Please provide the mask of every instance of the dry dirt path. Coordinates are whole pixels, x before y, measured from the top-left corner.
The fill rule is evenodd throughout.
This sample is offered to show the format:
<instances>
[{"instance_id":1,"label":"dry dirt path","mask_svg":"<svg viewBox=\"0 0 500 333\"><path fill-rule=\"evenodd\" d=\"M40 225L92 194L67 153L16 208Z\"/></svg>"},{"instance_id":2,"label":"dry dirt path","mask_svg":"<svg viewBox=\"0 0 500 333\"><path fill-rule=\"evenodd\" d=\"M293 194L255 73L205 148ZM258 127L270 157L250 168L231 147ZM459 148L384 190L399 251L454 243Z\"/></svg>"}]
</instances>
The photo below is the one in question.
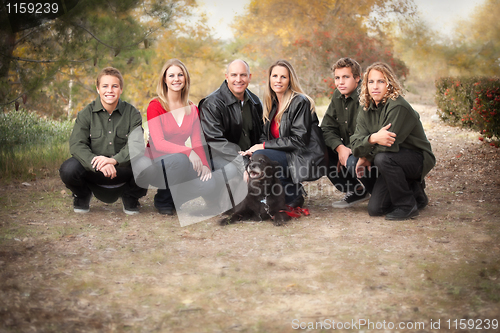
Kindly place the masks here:
<instances>
[{"instance_id":1,"label":"dry dirt path","mask_svg":"<svg viewBox=\"0 0 500 333\"><path fill-rule=\"evenodd\" d=\"M421 114L425 128L437 157L437 166L426 179L430 203L417 219L401 222L390 222L381 217L368 217L365 204L346 210L333 210L330 203L342 197L325 178L310 184L307 203L311 216L296 219L284 227L275 227L270 223L243 223L221 228L212 220L181 228L176 218L159 216L152 207L152 192L143 201L142 215L130 217L122 214L121 203L109 205L92 201L90 214L77 215L72 212L71 200L58 178L30 181L29 186L18 183L2 185L0 196L0 332L295 332L295 328L308 327L307 331L329 331L332 323L341 331L436 332L438 323L442 330L469 332L499 331L500 302L500 150L478 143L477 134L449 127L430 119L436 107L416 106Z\"/></svg>"}]
</instances>

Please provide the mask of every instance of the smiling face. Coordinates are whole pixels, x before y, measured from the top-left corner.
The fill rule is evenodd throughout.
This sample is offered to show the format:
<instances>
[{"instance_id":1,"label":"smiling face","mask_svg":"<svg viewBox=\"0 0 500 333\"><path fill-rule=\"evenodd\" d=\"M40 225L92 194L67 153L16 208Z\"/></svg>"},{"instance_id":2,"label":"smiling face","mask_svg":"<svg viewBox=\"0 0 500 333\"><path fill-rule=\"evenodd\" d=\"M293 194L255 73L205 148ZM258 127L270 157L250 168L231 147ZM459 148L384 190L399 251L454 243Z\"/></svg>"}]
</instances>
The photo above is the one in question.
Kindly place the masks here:
<instances>
[{"instance_id":1,"label":"smiling face","mask_svg":"<svg viewBox=\"0 0 500 333\"><path fill-rule=\"evenodd\" d=\"M251 79L251 75L248 70L247 66L241 61L233 61L228 68L227 72L225 75L228 85L228 87L235 97L243 101L245 91L249 84Z\"/></svg>"},{"instance_id":2,"label":"smiling face","mask_svg":"<svg viewBox=\"0 0 500 333\"><path fill-rule=\"evenodd\" d=\"M271 72L270 79L269 84L270 82L270 88L275 92L277 96L283 95L289 87L290 81L289 72L287 68L283 66L275 66Z\"/></svg>"},{"instance_id":3,"label":"smiling face","mask_svg":"<svg viewBox=\"0 0 500 333\"><path fill-rule=\"evenodd\" d=\"M167 70L165 74L165 79L164 79L167 86L168 91L171 92L181 92L185 85L186 80L185 75L183 71L179 66L173 65L167 69Z\"/></svg>"},{"instance_id":4,"label":"smiling face","mask_svg":"<svg viewBox=\"0 0 500 333\"><path fill-rule=\"evenodd\" d=\"M388 85L387 81L384 76L383 73L374 69L369 72L368 76L367 85L369 93L371 97L374 101L377 106L380 103L386 94L388 90Z\"/></svg>"},{"instance_id":5,"label":"smiling face","mask_svg":"<svg viewBox=\"0 0 500 333\"><path fill-rule=\"evenodd\" d=\"M348 98L357 87L361 77L354 78L351 67L345 67L341 68L335 69L334 74L334 78L336 87L342 95Z\"/></svg>"},{"instance_id":6,"label":"smiling face","mask_svg":"<svg viewBox=\"0 0 500 333\"><path fill-rule=\"evenodd\" d=\"M122 93L122 89L120 85L120 81L117 77L110 75L104 75L100 78L99 87L97 87L97 92L99 93L101 102L104 108L110 113L114 111L118 103L120 96Z\"/></svg>"}]
</instances>

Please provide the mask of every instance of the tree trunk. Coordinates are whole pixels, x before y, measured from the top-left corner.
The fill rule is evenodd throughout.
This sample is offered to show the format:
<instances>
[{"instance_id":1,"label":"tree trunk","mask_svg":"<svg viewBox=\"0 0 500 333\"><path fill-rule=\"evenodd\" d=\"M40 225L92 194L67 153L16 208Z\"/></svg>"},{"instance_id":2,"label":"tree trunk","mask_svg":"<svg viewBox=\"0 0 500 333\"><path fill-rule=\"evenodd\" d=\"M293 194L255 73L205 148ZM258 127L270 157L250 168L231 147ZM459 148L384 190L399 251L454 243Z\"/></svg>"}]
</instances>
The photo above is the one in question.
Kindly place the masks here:
<instances>
[{"instance_id":1,"label":"tree trunk","mask_svg":"<svg viewBox=\"0 0 500 333\"><path fill-rule=\"evenodd\" d=\"M0 104L8 102L5 100L8 96L10 89L8 79L9 72L12 56L14 50L16 37L15 33L12 32L9 21L3 11L0 15L3 21L0 26ZM3 20L4 16L5 16L5 20Z\"/></svg>"}]
</instances>

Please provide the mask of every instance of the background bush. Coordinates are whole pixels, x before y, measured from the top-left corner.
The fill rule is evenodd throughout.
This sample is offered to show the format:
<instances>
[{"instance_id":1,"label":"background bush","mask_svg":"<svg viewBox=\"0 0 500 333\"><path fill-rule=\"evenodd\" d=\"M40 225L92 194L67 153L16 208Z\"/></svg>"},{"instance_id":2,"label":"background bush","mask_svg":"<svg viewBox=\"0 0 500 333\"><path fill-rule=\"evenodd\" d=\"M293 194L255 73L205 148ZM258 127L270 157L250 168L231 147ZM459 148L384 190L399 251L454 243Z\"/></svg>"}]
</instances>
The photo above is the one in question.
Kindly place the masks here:
<instances>
[{"instance_id":1,"label":"background bush","mask_svg":"<svg viewBox=\"0 0 500 333\"><path fill-rule=\"evenodd\" d=\"M500 140L500 120L498 115L500 108L500 78L474 77L465 78L455 77L446 77L436 80L436 95L435 99L438 107L438 114L443 121L453 126L459 126L473 129L478 131L481 135L479 139L490 143L490 145L498 147Z\"/></svg>"},{"instance_id":2,"label":"background bush","mask_svg":"<svg viewBox=\"0 0 500 333\"><path fill-rule=\"evenodd\" d=\"M73 121L56 121L40 117L35 113L19 110L21 111L11 111L0 115L0 179L9 179L13 178L23 180L46 176L55 174L61 163L70 156L69 151L68 141L73 125Z\"/></svg>"}]
</instances>

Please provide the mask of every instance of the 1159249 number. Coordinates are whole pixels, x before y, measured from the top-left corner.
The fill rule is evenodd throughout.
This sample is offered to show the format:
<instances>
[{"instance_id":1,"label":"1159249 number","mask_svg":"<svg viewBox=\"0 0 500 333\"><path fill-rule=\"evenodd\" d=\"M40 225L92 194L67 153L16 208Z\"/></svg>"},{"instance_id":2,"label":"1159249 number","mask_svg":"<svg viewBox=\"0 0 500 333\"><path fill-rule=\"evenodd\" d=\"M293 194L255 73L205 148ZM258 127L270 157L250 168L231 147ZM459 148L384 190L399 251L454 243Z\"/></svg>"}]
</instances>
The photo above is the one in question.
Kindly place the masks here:
<instances>
[{"instance_id":1,"label":"1159249 number","mask_svg":"<svg viewBox=\"0 0 500 333\"><path fill-rule=\"evenodd\" d=\"M53 14L58 13L59 9L58 3L19 3L6 3L6 7L8 11L8 14L26 14L24 13L33 14L47 14L51 13Z\"/></svg>"},{"instance_id":2,"label":"1159249 number","mask_svg":"<svg viewBox=\"0 0 500 333\"><path fill-rule=\"evenodd\" d=\"M497 319L475 319L477 320L471 319L462 319L458 320L458 319L453 320L449 319L446 321L448 324L448 329L462 329L460 330L471 329L475 330L482 329L498 329L499 324Z\"/></svg>"}]
</instances>

